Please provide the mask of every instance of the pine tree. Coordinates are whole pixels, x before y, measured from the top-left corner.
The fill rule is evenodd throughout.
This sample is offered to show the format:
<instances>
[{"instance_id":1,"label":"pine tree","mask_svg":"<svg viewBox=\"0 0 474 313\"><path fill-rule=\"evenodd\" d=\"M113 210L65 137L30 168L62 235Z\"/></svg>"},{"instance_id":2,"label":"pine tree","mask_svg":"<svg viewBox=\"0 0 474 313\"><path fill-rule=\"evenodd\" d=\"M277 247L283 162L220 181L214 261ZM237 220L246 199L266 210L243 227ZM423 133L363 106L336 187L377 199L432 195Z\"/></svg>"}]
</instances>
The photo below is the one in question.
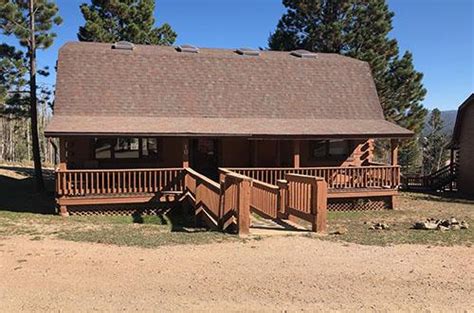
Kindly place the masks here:
<instances>
[{"instance_id":1,"label":"pine tree","mask_svg":"<svg viewBox=\"0 0 474 313\"><path fill-rule=\"evenodd\" d=\"M387 37L392 28L392 19L394 15L389 9L385 0L282 0L287 11L280 20L275 31L269 38L269 48L273 50L284 50L305 49L311 51L329 53L337 53L359 59L368 62L371 67L378 94L387 119L414 131L415 137L414 142L407 141L400 149L400 164L405 167L409 164L419 164L420 151L410 151L414 149L419 149L418 139L427 113L421 104L426 92L422 84L423 75L415 70L411 53L406 51L400 58L397 40Z\"/></svg>"},{"instance_id":2,"label":"pine tree","mask_svg":"<svg viewBox=\"0 0 474 313\"><path fill-rule=\"evenodd\" d=\"M442 167L442 163L447 159L446 152L444 148L448 142L446 136L443 132L444 127L443 122L441 118L441 113L438 109L434 109L431 113L428 122L428 134L424 140L423 151L423 170L425 174L428 174L438 170Z\"/></svg>"},{"instance_id":3,"label":"pine tree","mask_svg":"<svg viewBox=\"0 0 474 313\"><path fill-rule=\"evenodd\" d=\"M58 8L55 3L48 0L11 0L0 2L0 29L7 35L14 35L19 41L20 45L26 48L26 55L28 63L29 81L29 107L31 123L31 132L32 148L35 171L36 187L37 191L44 191L44 183L42 174L41 157L39 142L37 115L37 76L38 72L36 62L36 53L37 49L45 49L51 46L56 35L51 29L55 25L61 24L62 20L58 14Z\"/></svg>"},{"instance_id":4,"label":"pine tree","mask_svg":"<svg viewBox=\"0 0 474 313\"><path fill-rule=\"evenodd\" d=\"M106 42L111 43L119 41L127 41L138 44L161 45L169 45L173 44L177 36L169 24L165 23L159 27L155 27L154 11L155 5L155 0L92 0L91 4L84 3L80 6L86 25L79 27L78 38L81 41Z\"/></svg>"}]
</instances>

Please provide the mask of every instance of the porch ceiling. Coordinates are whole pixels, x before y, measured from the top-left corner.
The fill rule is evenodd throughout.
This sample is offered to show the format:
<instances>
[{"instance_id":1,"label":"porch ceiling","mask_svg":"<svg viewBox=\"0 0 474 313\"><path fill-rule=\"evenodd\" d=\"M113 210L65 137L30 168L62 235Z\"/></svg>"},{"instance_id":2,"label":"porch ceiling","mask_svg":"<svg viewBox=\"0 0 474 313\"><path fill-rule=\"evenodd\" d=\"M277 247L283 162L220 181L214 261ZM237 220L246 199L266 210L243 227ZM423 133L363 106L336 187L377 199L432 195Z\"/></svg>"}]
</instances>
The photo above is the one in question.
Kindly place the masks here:
<instances>
[{"instance_id":1,"label":"porch ceiling","mask_svg":"<svg viewBox=\"0 0 474 313\"><path fill-rule=\"evenodd\" d=\"M111 135L136 135L145 136L149 135L172 136L226 136L261 137L315 137L338 138L404 138L412 136L412 132L382 119L289 119L267 118L170 118L130 116L106 116L56 115L48 126L46 133L48 137L79 135Z\"/></svg>"}]
</instances>

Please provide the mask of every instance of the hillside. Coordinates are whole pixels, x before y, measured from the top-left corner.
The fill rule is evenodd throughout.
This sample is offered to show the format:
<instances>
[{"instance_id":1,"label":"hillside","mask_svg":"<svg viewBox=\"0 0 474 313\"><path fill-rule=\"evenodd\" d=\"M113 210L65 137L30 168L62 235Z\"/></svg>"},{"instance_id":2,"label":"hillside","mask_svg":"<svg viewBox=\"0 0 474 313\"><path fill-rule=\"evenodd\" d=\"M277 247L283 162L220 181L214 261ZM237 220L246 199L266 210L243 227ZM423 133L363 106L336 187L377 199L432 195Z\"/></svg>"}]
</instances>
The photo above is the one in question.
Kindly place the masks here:
<instances>
[{"instance_id":1,"label":"hillside","mask_svg":"<svg viewBox=\"0 0 474 313\"><path fill-rule=\"evenodd\" d=\"M448 110L446 111L441 111L441 117L443 121L444 125L444 133L450 137L452 133L455 125L457 110ZM426 135L429 130L428 122L431 111L427 116L425 123L424 135L425 133Z\"/></svg>"}]
</instances>

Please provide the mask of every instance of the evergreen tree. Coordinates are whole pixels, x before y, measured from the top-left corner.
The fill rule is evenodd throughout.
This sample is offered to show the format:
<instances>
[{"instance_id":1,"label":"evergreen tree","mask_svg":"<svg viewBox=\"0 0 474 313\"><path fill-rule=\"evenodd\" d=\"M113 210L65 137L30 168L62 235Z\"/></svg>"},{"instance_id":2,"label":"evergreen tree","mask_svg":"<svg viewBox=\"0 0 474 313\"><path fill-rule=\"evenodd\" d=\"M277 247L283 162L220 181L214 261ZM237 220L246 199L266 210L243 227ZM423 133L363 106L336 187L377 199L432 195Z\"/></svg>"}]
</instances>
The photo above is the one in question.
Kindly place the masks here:
<instances>
[{"instance_id":1,"label":"evergreen tree","mask_svg":"<svg viewBox=\"0 0 474 313\"><path fill-rule=\"evenodd\" d=\"M14 0L6 1L2 0L0 3L0 29L7 35L14 35L19 41L20 45L26 48L26 56L28 63L29 81L29 107L31 123L31 132L32 148L35 171L36 187L38 191L44 191L44 183L42 175L41 156L39 141L37 117L37 76L38 72L36 62L36 53L37 49L45 49L51 46L56 35L52 30L53 25L59 25L62 21L58 14L58 9L55 3L48 0Z\"/></svg>"},{"instance_id":2,"label":"evergreen tree","mask_svg":"<svg viewBox=\"0 0 474 313\"><path fill-rule=\"evenodd\" d=\"M444 148L448 142L446 136L443 132L444 127L443 122L441 118L441 113L438 109L434 109L431 113L428 122L428 134L424 140L423 151L423 170L425 174L428 174L438 170L442 167L442 163L447 159L446 152Z\"/></svg>"},{"instance_id":3,"label":"evergreen tree","mask_svg":"<svg viewBox=\"0 0 474 313\"><path fill-rule=\"evenodd\" d=\"M419 137L426 115L426 111L421 104L426 92L422 84L422 74L414 69L412 56L410 52L405 52L403 56L399 56L397 40L387 37L392 28L392 19L394 15L389 9L385 0L282 0L287 11L280 20L274 33L269 36L269 48L273 50L284 50L305 49L311 51L327 53L337 53L366 61L370 64L379 97L387 119L414 131L416 135L414 141ZM405 166L419 163L420 151L410 151L419 148L418 142L411 142L407 141L400 149L400 165Z\"/></svg>"},{"instance_id":4,"label":"evergreen tree","mask_svg":"<svg viewBox=\"0 0 474 313\"><path fill-rule=\"evenodd\" d=\"M177 36L169 24L166 23L159 27L155 27L154 11L155 5L155 0L92 0L92 4L83 3L80 7L86 23L79 28L78 39L82 41L106 42L111 43L119 41L127 41L138 44L161 45L169 45L173 44Z\"/></svg>"}]
</instances>

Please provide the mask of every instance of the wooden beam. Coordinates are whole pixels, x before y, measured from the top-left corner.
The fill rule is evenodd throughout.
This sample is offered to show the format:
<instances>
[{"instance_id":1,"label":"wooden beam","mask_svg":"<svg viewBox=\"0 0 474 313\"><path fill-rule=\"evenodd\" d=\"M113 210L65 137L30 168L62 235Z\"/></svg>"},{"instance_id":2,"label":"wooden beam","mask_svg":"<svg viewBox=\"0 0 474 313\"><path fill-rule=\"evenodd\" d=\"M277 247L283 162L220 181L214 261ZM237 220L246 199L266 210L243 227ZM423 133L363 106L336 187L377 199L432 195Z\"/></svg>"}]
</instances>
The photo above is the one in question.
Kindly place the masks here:
<instances>
[{"instance_id":1,"label":"wooden beam","mask_svg":"<svg viewBox=\"0 0 474 313\"><path fill-rule=\"evenodd\" d=\"M189 139L187 138L183 138L182 147L183 154L182 167L184 168L188 168L189 166Z\"/></svg>"},{"instance_id":2,"label":"wooden beam","mask_svg":"<svg viewBox=\"0 0 474 313\"><path fill-rule=\"evenodd\" d=\"M252 148L251 146L252 154L252 166L254 167L258 166L258 141L252 141Z\"/></svg>"},{"instance_id":3,"label":"wooden beam","mask_svg":"<svg viewBox=\"0 0 474 313\"><path fill-rule=\"evenodd\" d=\"M59 140L59 162L58 166L59 170L66 170L67 168L67 143L65 138L64 137L60 137Z\"/></svg>"},{"instance_id":4,"label":"wooden beam","mask_svg":"<svg viewBox=\"0 0 474 313\"><path fill-rule=\"evenodd\" d=\"M293 167L295 168L299 168L300 166L300 141L298 140L294 140L293 143Z\"/></svg>"},{"instance_id":5,"label":"wooden beam","mask_svg":"<svg viewBox=\"0 0 474 313\"><path fill-rule=\"evenodd\" d=\"M248 235L250 230L249 231L250 225L250 214L251 180L246 178L245 178L239 183L238 200L238 214L237 218L238 230L239 235Z\"/></svg>"},{"instance_id":6,"label":"wooden beam","mask_svg":"<svg viewBox=\"0 0 474 313\"><path fill-rule=\"evenodd\" d=\"M276 166L281 166L281 142L282 141L278 140L276 142Z\"/></svg>"},{"instance_id":7,"label":"wooden beam","mask_svg":"<svg viewBox=\"0 0 474 313\"><path fill-rule=\"evenodd\" d=\"M395 166L398 165L398 158L399 140L397 139L392 139L391 142L391 165Z\"/></svg>"}]
</instances>

